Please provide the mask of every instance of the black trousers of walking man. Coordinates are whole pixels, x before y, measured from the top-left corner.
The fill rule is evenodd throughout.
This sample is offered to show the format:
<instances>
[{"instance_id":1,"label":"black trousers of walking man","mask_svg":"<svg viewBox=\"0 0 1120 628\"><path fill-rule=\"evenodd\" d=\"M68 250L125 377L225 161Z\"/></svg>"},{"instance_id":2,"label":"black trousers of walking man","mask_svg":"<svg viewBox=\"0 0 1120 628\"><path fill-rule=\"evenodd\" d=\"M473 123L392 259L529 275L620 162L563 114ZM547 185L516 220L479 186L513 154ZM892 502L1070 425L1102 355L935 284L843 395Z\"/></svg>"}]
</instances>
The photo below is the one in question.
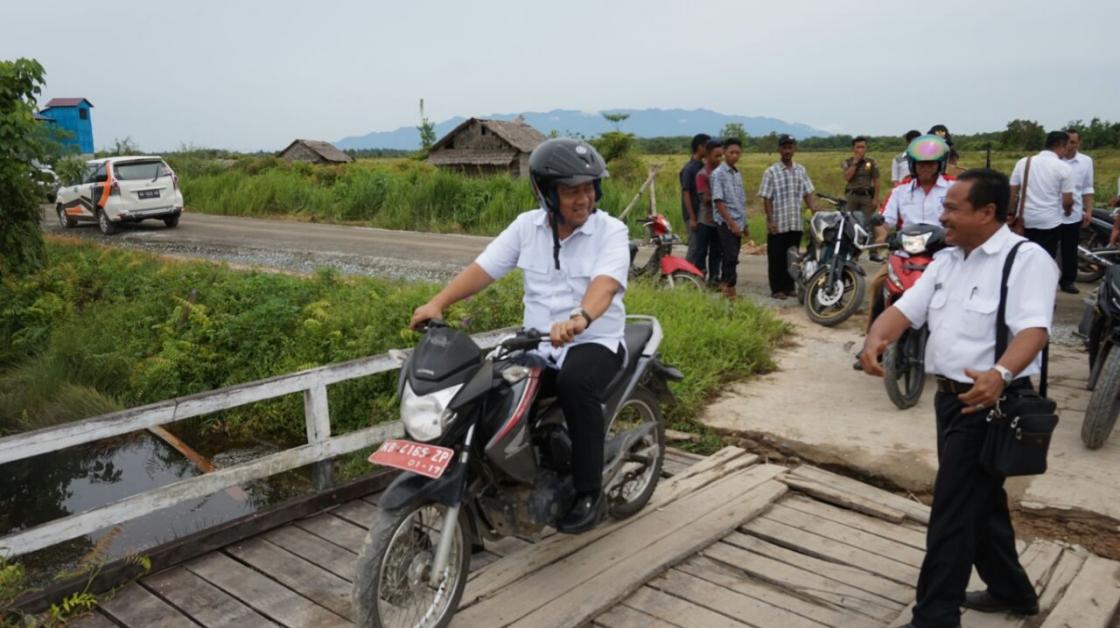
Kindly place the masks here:
<instances>
[{"instance_id":1,"label":"black trousers of walking man","mask_svg":"<svg viewBox=\"0 0 1120 628\"><path fill-rule=\"evenodd\" d=\"M1078 260L1078 248L1081 230L1081 222L1064 224L1060 228L1059 242L1060 250L1060 260L1061 272L1059 285L1067 287L1073 286L1077 278Z\"/></svg>"},{"instance_id":2,"label":"black trousers of walking man","mask_svg":"<svg viewBox=\"0 0 1120 628\"><path fill-rule=\"evenodd\" d=\"M933 504L927 536L927 551L920 572L913 623L920 628L954 628L960 625L960 607L965 601L965 593L974 564L992 596L1004 601L1029 605L1037 600L1037 595L1019 560L1002 477L991 476L981 464L980 455L987 429L986 412L962 414L963 405L955 394L938 392L935 398L938 436L938 468L934 489Z\"/></svg>"},{"instance_id":3,"label":"black trousers of walking man","mask_svg":"<svg viewBox=\"0 0 1120 628\"><path fill-rule=\"evenodd\" d=\"M767 240L768 271L769 285L772 293L795 293L795 283L788 271L788 249L799 246L803 235L803 231L792 231L768 235Z\"/></svg>"},{"instance_id":4,"label":"black trousers of walking man","mask_svg":"<svg viewBox=\"0 0 1120 628\"><path fill-rule=\"evenodd\" d=\"M1029 240L1038 244L1051 255L1051 257L1057 259L1062 227L1058 226L1050 229L1036 229L1028 228L1024 229L1024 236Z\"/></svg>"}]
</instances>

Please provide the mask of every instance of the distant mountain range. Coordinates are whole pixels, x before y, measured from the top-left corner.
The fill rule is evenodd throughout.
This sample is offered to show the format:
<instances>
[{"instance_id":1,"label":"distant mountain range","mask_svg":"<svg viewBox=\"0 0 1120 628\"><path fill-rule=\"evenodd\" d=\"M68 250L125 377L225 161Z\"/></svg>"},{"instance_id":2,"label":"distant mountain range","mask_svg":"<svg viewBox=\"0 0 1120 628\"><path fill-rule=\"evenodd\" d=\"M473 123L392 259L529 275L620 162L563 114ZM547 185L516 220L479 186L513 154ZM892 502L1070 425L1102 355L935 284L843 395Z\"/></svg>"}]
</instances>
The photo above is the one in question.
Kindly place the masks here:
<instances>
[{"instance_id":1,"label":"distant mountain range","mask_svg":"<svg viewBox=\"0 0 1120 628\"><path fill-rule=\"evenodd\" d=\"M701 132L716 134L728 123L740 123L752 137L772 133L787 133L799 138L828 136L832 134L801 123L792 123L774 118L730 115L703 109L688 110L678 109L618 109L608 113L626 113L631 116L621 124L621 130L643 137L686 136ZM553 130L563 135L579 135L592 137L613 129L613 125L598 112L586 112L571 110L555 110L547 112L527 112L519 114L495 114L477 117L501 120L512 120L518 115L523 116L526 122L547 135ZM392 131L372 132L365 135L342 138L334 144L341 149L389 149L414 150L420 148L419 131L414 127L402 127ZM436 137L441 137L467 118L457 116L436 124Z\"/></svg>"}]
</instances>

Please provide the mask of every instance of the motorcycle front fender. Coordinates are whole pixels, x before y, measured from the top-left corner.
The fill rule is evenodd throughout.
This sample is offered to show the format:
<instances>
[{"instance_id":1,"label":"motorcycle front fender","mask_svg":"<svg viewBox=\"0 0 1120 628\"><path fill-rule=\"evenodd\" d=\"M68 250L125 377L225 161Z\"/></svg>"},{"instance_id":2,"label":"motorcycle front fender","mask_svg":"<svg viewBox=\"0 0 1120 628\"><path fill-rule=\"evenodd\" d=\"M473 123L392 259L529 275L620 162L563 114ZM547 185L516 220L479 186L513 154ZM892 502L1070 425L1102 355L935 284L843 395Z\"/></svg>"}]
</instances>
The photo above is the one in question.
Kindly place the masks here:
<instances>
[{"instance_id":1,"label":"motorcycle front fender","mask_svg":"<svg viewBox=\"0 0 1120 628\"><path fill-rule=\"evenodd\" d=\"M678 271L682 271L687 272L703 279L704 274L693 264L683 258L671 255L666 255L660 259L660 271L662 275L666 276Z\"/></svg>"},{"instance_id":2,"label":"motorcycle front fender","mask_svg":"<svg viewBox=\"0 0 1120 628\"><path fill-rule=\"evenodd\" d=\"M844 262L844 266L851 269L858 274L862 276L866 276L866 273L862 267L857 263L851 260L847 260Z\"/></svg>"},{"instance_id":3,"label":"motorcycle front fender","mask_svg":"<svg viewBox=\"0 0 1120 628\"><path fill-rule=\"evenodd\" d=\"M419 503L432 502L450 506L461 502L464 494L467 464L457 463L439 479L432 479L412 472L403 472L397 476L383 494L378 503L379 507L385 510L394 510Z\"/></svg>"}]
</instances>

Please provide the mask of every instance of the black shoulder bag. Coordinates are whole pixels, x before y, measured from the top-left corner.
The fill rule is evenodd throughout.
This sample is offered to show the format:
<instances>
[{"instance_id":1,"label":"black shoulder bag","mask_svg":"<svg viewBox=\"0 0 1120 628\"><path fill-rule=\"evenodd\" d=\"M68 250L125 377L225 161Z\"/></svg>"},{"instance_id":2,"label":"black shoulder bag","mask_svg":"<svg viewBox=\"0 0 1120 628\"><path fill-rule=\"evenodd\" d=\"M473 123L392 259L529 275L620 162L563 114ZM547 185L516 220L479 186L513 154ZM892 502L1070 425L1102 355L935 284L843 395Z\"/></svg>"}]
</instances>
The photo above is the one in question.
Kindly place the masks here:
<instances>
[{"instance_id":1,"label":"black shoulder bag","mask_svg":"<svg viewBox=\"0 0 1120 628\"><path fill-rule=\"evenodd\" d=\"M1052 434L1059 420L1056 414L1056 403L1046 397L1049 345L1042 353L1042 367L1038 392L1027 386L1012 386L1004 391L1004 395L988 415L988 428L981 454L981 460L988 472L998 477L1030 475L1045 473L1047 466L1047 454ZM1007 350L1009 331L1005 319L1009 277L1017 250L1025 242L1020 242L1013 247L1006 258L1003 269L997 320L995 355L997 361Z\"/></svg>"}]
</instances>

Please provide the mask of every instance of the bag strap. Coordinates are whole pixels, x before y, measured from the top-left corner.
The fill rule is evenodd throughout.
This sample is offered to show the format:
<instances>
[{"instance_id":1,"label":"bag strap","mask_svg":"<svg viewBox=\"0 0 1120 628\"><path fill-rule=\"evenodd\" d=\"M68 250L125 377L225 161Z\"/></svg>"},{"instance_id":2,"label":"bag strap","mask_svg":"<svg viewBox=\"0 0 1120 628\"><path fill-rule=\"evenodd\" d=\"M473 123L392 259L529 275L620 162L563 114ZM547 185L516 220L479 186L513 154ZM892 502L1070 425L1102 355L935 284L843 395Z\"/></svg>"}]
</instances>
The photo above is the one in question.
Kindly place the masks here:
<instances>
[{"instance_id":1,"label":"bag strap","mask_svg":"<svg viewBox=\"0 0 1120 628\"><path fill-rule=\"evenodd\" d=\"M1006 323L1006 310L1009 278L1016 255L1020 246L1029 242L1024 240L1015 244L1006 257L1003 268L1000 290L1000 298L997 313L997 319L995 357L996 362L1006 352L1009 341L1009 329ZM1046 397L1048 374L1049 342L1043 349L1039 390L1040 396Z\"/></svg>"},{"instance_id":2,"label":"bag strap","mask_svg":"<svg viewBox=\"0 0 1120 628\"><path fill-rule=\"evenodd\" d=\"M1015 218L1020 220L1023 219L1023 213L1025 206L1025 202L1028 189L1030 167L1033 156L1028 156L1026 162L1024 172L1023 181L1021 187L1017 205Z\"/></svg>"}]
</instances>

